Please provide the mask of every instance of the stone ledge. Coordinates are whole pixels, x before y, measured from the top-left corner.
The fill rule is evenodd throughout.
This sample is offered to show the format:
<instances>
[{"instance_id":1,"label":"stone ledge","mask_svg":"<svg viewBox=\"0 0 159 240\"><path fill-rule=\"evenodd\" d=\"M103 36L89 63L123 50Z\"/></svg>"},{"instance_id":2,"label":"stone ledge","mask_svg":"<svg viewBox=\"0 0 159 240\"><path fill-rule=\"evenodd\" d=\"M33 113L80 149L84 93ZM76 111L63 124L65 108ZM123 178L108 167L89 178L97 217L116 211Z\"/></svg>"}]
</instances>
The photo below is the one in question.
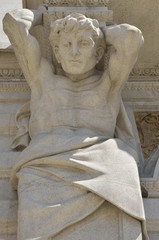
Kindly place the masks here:
<instances>
[{"instance_id":1,"label":"stone ledge","mask_svg":"<svg viewBox=\"0 0 159 240\"><path fill-rule=\"evenodd\" d=\"M11 236L16 235L17 227L17 201L0 201L0 232L0 236Z\"/></svg>"},{"instance_id":2,"label":"stone ledge","mask_svg":"<svg viewBox=\"0 0 159 240\"><path fill-rule=\"evenodd\" d=\"M4 179L9 178L10 173L11 169L15 164L18 160L17 159L20 153L20 152L9 151L7 152L1 152L0 155L0 179Z\"/></svg>"},{"instance_id":3,"label":"stone ledge","mask_svg":"<svg viewBox=\"0 0 159 240\"><path fill-rule=\"evenodd\" d=\"M159 199L144 199L144 204L146 219L147 224L147 228L148 232L152 233L150 232L156 233L158 234L158 238L159 240Z\"/></svg>"}]
</instances>

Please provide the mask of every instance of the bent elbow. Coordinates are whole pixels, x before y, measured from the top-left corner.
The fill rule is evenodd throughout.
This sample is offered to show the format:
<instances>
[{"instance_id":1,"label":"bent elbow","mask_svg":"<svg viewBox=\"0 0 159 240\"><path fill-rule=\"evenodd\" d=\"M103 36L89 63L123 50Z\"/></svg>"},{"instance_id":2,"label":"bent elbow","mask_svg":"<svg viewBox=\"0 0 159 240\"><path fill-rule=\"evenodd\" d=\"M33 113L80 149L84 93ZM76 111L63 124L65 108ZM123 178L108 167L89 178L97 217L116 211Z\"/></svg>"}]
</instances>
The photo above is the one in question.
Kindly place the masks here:
<instances>
[{"instance_id":1,"label":"bent elbow","mask_svg":"<svg viewBox=\"0 0 159 240\"><path fill-rule=\"evenodd\" d=\"M143 44L144 42L144 38L141 31L137 28L133 26L130 26L128 29L127 33L126 42L127 48L128 46L130 50L135 52L138 51L139 51L139 50Z\"/></svg>"}]
</instances>

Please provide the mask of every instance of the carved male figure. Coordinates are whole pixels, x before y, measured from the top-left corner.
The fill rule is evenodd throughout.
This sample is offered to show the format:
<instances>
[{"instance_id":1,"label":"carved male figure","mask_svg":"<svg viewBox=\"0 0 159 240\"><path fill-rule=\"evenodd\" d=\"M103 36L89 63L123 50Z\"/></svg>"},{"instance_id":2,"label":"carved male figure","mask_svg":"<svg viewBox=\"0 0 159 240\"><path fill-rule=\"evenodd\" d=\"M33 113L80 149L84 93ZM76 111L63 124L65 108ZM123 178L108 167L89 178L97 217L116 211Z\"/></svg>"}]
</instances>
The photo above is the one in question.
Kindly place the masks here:
<instances>
[{"instance_id":1,"label":"carved male figure","mask_svg":"<svg viewBox=\"0 0 159 240\"><path fill-rule=\"evenodd\" d=\"M125 239L139 240L147 238L144 226L144 213L139 184L137 166L134 159L135 151L125 142L129 124L127 118L121 119L123 108L121 98L121 92L130 72L136 61L139 50L143 42L141 31L135 27L125 24L104 27L101 31L97 20L90 19L81 14L72 14L51 24L50 42L57 60L62 65L63 75L56 74L54 68L47 60L42 57L38 41L28 32L34 23L34 15L31 11L24 9L5 14L4 23L4 29L13 45L18 60L27 81L31 89L29 132L31 140L28 147L21 153L20 158L12 172L12 183L17 188L19 199L18 222L18 239L22 240L26 239L83 240L110 239L108 240ZM103 72L96 71L95 66L102 59L106 46L105 42L113 46L107 70Z\"/></svg>"}]
</instances>

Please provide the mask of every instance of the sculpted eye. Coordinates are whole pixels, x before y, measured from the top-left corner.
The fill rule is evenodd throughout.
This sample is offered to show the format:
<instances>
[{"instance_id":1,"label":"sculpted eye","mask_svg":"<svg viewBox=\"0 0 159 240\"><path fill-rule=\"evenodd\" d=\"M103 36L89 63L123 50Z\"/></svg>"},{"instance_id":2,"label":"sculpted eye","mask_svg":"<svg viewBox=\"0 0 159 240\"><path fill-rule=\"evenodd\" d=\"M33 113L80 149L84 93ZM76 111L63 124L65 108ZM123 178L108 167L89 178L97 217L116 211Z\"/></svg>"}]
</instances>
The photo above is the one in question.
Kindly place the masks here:
<instances>
[{"instance_id":1,"label":"sculpted eye","mask_svg":"<svg viewBox=\"0 0 159 240\"><path fill-rule=\"evenodd\" d=\"M83 40L80 42L80 46L83 47L88 47L90 44L90 42L85 40Z\"/></svg>"},{"instance_id":2,"label":"sculpted eye","mask_svg":"<svg viewBox=\"0 0 159 240\"><path fill-rule=\"evenodd\" d=\"M63 45L64 47L69 48L71 46L71 42L64 42Z\"/></svg>"}]
</instances>

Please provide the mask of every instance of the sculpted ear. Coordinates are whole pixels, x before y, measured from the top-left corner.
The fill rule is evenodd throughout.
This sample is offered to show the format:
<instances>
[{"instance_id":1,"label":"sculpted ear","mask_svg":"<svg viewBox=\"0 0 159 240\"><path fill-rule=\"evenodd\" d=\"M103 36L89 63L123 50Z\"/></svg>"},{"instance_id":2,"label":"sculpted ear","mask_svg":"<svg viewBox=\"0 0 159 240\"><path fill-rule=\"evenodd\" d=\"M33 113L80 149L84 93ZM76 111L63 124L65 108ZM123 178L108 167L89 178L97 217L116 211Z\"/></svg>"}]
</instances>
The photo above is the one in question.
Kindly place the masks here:
<instances>
[{"instance_id":1,"label":"sculpted ear","mask_svg":"<svg viewBox=\"0 0 159 240\"><path fill-rule=\"evenodd\" d=\"M58 46L54 46L53 50L54 48L54 53L58 63L61 63L61 60L59 52L59 47Z\"/></svg>"},{"instance_id":2,"label":"sculpted ear","mask_svg":"<svg viewBox=\"0 0 159 240\"><path fill-rule=\"evenodd\" d=\"M103 56L104 54L104 48L102 47L98 47L96 51L97 62L99 62Z\"/></svg>"}]
</instances>

